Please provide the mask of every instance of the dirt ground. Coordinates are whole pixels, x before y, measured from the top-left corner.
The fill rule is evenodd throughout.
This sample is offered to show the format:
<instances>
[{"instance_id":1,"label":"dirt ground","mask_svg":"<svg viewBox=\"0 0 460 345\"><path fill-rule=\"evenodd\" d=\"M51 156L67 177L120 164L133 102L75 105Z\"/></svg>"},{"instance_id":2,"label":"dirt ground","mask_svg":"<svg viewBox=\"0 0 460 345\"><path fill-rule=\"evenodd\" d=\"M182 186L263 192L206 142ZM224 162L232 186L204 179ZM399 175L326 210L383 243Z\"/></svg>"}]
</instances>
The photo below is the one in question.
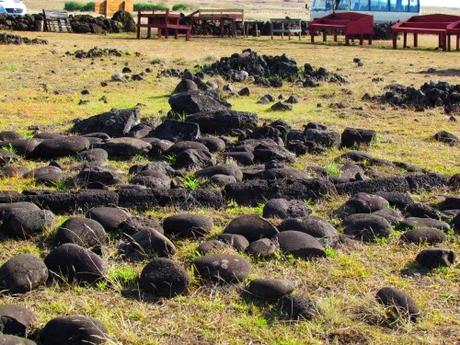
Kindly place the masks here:
<instances>
[{"instance_id":1,"label":"dirt ground","mask_svg":"<svg viewBox=\"0 0 460 345\"><path fill-rule=\"evenodd\" d=\"M31 126L50 131L68 130L75 118L83 118L115 108L141 106L143 117L161 117L169 111L168 97L178 80L169 78L157 78L157 71L168 67L189 68L250 48L264 54L285 54L297 60L300 67L306 62L344 75L350 83L343 85L325 84L313 89L300 88L287 84L281 89L273 90L248 84L252 96L230 98L234 109L257 112L263 121L281 118L297 129L311 121L322 123L340 132L346 127L370 128L378 131L378 139L368 150L375 157L411 163L434 172L449 174L460 173L460 150L458 146L449 146L429 139L438 131L446 130L460 137L459 115L456 123L440 108L419 112L361 101L363 93L382 94L385 86L393 82L417 86L434 79L460 84L459 74L435 75L422 72L430 68L441 70L460 67L460 52L445 53L433 49L435 41L428 37L420 40L421 49L392 50L389 42L377 42L372 46L347 46L332 43L312 45L303 40L235 39L194 38L188 43L183 40L136 40L133 35L111 35L107 36L41 33L17 33L24 36L48 39L49 46L9 46L0 48L0 130L16 130L25 135L32 135ZM112 344L139 345L168 344L395 344L456 344L460 339L460 270L458 266L421 274L410 269L413 259L422 246L398 244L397 234L389 240L373 244L355 243L335 250L328 258L312 261L284 258L269 261L252 259L251 278L262 276L289 279L295 283L297 292L317 297L324 312L320 318L307 322L286 322L281 319L275 306L248 302L240 297L238 287L203 287L194 281L190 293L170 300L150 301L125 293L125 286L133 283L146 261L134 265L117 259L115 238L106 250L112 284L93 287L51 286L17 297L1 295L0 303L18 302L33 309L39 316L37 327L43 326L50 318L67 314L86 314L101 320L108 328ZM380 321L385 310L375 303L374 293L383 285L393 285L403 289L414 297L423 312L419 322L388 325ZM257 104L258 98L268 92L286 96L297 94L301 100L290 113L269 112L268 106ZM44 255L40 240L0 242L0 262L16 254L27 252ZM261 213L261 209L235 206L222 211L208 209L195 212L212 216L216 225L212 235L219 233L231 218L243 213ZM79 60L64 53L95 46L119 49L129 54L121 57ZM326 167L343 151L335 150L323 155L305 155L296 160L295 168L305 171L314 166ZM101 84L126 65L136 74L148 67L154 70L141 81ZM314 213L331 220L340 230L340 224L332 212L346 200L338 197L313 206ZM175 259L186 264L195 257L198 242L178 241ZM0 181L0 190L22 190L33 187L33 180L3 177ZM439 191L413 196L417 201L434 202L448 195L449 191ZM145 214L161 219L177 211L172 209L160 210L154 209ZM460 252L458 237L452 235L446 246ZM137 161L125 162L110 162L111 166L124 170ZM77 163L64 158L60 163L71 171ZM352 60L358 56L365 65L358 67ZM40 162L23 162L27 167L40 166ZM81 95L83 89L89 90L89 95ZM282 4L304 7L292 2ZM108 103L100 101L104 95ZM54 228L46 235L51 237ZM56 225L64 220L61 216Z\"/></svg>"}]
</instances>

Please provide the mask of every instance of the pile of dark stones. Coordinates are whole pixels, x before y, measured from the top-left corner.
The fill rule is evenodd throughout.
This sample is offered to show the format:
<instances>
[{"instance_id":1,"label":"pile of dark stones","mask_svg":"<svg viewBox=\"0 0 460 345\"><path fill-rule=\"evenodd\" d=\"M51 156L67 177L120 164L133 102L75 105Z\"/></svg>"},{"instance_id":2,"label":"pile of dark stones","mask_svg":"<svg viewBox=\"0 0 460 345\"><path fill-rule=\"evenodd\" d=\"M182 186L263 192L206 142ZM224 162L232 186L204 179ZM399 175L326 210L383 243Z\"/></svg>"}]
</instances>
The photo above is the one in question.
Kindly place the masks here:
<instances>
[{"instance_id":1,"label":"pile of dark stones","mask_svg":"<svg viewBox=\"0 0 460 345\"><path fill-rule=\"evenodd\" d=\"M122 11L117 11L111 19L100 16L101 17L96 17L89 15L69 15L69 21L73 32L80 33L93 33L98 34L109 33L132 32L136 32L136 24L130 13ZM35 14L20 16L16 16L0 14L0 29L4 30L25 31L36 31L36 20L43 20L43 14Z\"/></svg>"},{"instance_id":2,"label":"pile of dark stones","mask_svg":"<svg viewBox=\"0 0 460 345\"><path fill-rule=\"evenodd\" d=\"M13 132L0 132L0 159L2 175L33 178L38 185L55 186L64 184L74 190L53 192L36 190L20 193L9 191L0 193L0 200L33 202L56 213L71 212L79 208L86 209L99 205L117 205L121 207L144 209L150 207L175 206L186 209L198 206L224 207L231 200L243 205L254 205L272 199L281 198L303 200L316 200L335 193L344 194L387 192L416 192L438 188L456 188L458 178L434 174L403 162L393 162L377 159L365 152L352 150L337 158L338 174L330 175L325 169L315 168L309 174L289 167L297 157L306 153L320 154L335 148L364 149L373 144L377 135L376 131L360 128L347 128L341 133L317 123L308 123L301 129L294 129L281 119L259 125L258 114L231 110L231 105L208 87L204 81L188 72L170 97L171 113L160 123L151 119L141 120L140 108L114 110L77 121L69 134L38 132L32 139L26 139ZM127 173L110 168L108 160L129 160L140 155L153 161L146 165L134 164ZM55 160L69 156L82 160L66 172ZM46 163L32 170L16 166L21 157ZM186 176L194 175L195 187L187 185ZM382 165L394 172L385 174L380 172Z\"/></svg>"},{"instance_id":3,"label":"pile of dark stones","mask_svg":"<svg viewBox=\"0 0 460 345\"><path fill-rule=\"evenodd\" d=\"M66 52L66 55L69 55L74 56L79 59L90 58L97 58L113 56L115 57L119 57L123 56L124 53L120 50L113 48L103 48L95 47L86 51L84 50L78 50L72 53L70 52Z\"/></svg>"},{"instance_id":4,"label":"pile of dark stones","mask_svg":"<svg viewBox=\"0 0 460 345\"><path fill-rule=\"evenodd\" d=\"M76 121L68 133L38 132L30 139L11 131L0 132L0 171L2 175L34 179L37 186L61 186L60 190L35 189L22 192L0 191L1 236L13 240L33 239L44 243L44 257L22 254L12 257L0 267L0 290L14 295L41 289L49 283L90 285L108 281L106 246L110 238L119 239L117 259L128 261L148 261L133 285L144 294L162 299L188 293L193 271L201 284L236 284L241 287L241 294L277 306L288 320L313 319L322 313L314 297L294 293L295 285L290 281L259 277L242 284L251 274L251 259L275 260L280 257L293 257L302 260L327 260L328 249L346 245L350 241L375 242L386 240L398 230L401 244L429 244L414 259L414 264L426 270L455 264L455 253L444 246L460 228L460 198L452 195L436 205L415 202L408 194L439 189L457 191L460 187L460 175L448 176L432 173L405 163L379 159L355 148L365 149L375 141L377 133L370 129L347 128L341 133L317 123L309 123L297 130L281 120L260 124L257 114L235 110L201 79L187 71L170 97L171 112L161 122L141 118L140 108L117 109ZM40 344L73 344L71 339L98 344L106 341L106 330L99 322L79 315L51 320L34 338ZM146 210L155 207L174 207L178 210L189 210L198 207L225 208L234 203L251 206L264 205L262 215L244 214L231 219L221 234L213 235L214 221L209 217L181 211L162 220L132 214L128 209ZM376 292L377 301L407 319L415 321L421 313L415 301L403 291L387 286ZM306 173L291 167L297 156L307 153L318 154L339 147L349 150L335 160L340 172L332 177L325 169L315 168ZM313 215L305 200L312 202L337 193L351 196L334 216L342 220L343 234L328 220ZM197 241L199 255L186 265L175 260L176 241L185 239ZM127 172L110 168L109 160L131 161L140 155L148 159L149 164L133 164ZM56 214L72 215L54 233L50 241L44 241L47 229L55 227ZM20 330L0 337L26 337L30 317L18 320ZM75 163L66 170L55 161L65 157L75 157ZM30 171L20 166L21 159L32 160L42 165ZM395 174L381 174L381 166Z\"/></svg>"},{"instance_id":5,"label":"pile of dark stones","mask_svg":"<svg viewBox=\"0 0 460 345\"><path fill-rule=\"evenodd\" d=\"M392 105L398 107L414 109L418 111L423 111L430 108L443 107L447 113L456 113L460 112L460 84L451 84L447 82L435 82L431 81L424 84L419 88L409 87L399 84L392 84L386 87L386 91L383 95L377 96L364 95L363 100L371 100Z\"/></svg>"},{"instance_id":6,"label":"pile of dark stones","mask_svg":"<svg viewBox=\"0 0 460 345\"><path fill-rule=\"evenodd\" d=\"M296 82L297 84L309 87L317 86L320 81L340 83L345 83L346 81L343 77L335 73L332 73L323 68L316 69L309 64L306 64L302 71L295 60L289 58L285 55L275 56L259 55L250 49L246 49L240 54L234 54L229 57L223 57L218 61L210 65L205 65L201 67L203 73L213 76L220 76L227 80L232 81L241 82L249 79L254 81L255 84L271 87L281 87L284 81Z\"/></svg>"},{"instance_id":7,"label":"pile of dark stones","mask_svg":"<svg viewBox=\"0 0 460 345\"><path fill-rule=\"evenodd\" d=\"M48 44L48 41L43 39L35 38L31 39L26 37L23 37L6 33L0 33L0 45L23 45L21 44L30 45L44 45Z\"/></svg>"}]
</instances>

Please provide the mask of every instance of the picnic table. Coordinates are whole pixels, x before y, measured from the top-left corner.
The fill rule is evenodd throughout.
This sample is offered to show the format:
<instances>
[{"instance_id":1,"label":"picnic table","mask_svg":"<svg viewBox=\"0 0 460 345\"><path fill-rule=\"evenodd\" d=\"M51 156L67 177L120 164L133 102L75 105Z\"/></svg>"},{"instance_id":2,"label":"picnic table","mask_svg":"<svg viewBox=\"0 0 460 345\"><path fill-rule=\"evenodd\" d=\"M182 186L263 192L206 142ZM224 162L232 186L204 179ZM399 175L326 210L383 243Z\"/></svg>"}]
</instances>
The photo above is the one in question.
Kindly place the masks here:
<instances>
[{"instance_id":1,"label":"picnic table","mask_svg":"<svg viewBox=\"0 0 460 345\"><path fill-rule=\"evenodd\" d=\"M451 48L451 36L456 36L456 51L460 50L460 20L458 21L448 25L447 28L447 48L450 52Z\"/></svg>"},{"instance_id":2,"label":"picnic table","mask_svg":"<svg viewBox=\"0 0 460 345\"><path fill-rule=\"evenodd\" d=\"M438 35L439 47L440 48L447 51L447 27L452 24L460 20L460 16L440 14L432 14L428 15L414 16L403 22L398 23L392 26L393 44L393 48L397 50L397 39L399 34L403 34L403 47L407 49L407 34L409 33L413 34L414 42L414 47L418 47L418 35L422 34L429 35Z\"/></svg>"},{"instance_id":3,"label":"picnic table","mask_svg":"<svg viewBox=\"0 0 460 345\"><path fill-rule=\"evenodd\" d=\"M290 40L292 35L298 35L300 41L302 36L302 19L284 18L271 18L270 21L270 29L271 39L274 40L274 34L278 33L281 34L281 38L284 38L284 35L287 34Z\"/></svg>"},{"instance_id":4,"label":"picnic table","mask_svg":"<svg viewBox=\"0 0 460 345\"><path fill-rule=\"evenodd\" d=\"M374 21L373 16L354 12L342 12L340 13L333 13L324 17L316 19L310 22L309 27L311 38L311 42L315 43L315 35L317 32L321 32L323 36L323 42L327 41L327 34L332 33L334 37L334 42L337 42L338 38L338 34L345 34L345 41L346 45L349 45L350 39L359 38L360 45L363 45L364 38L367 38L371 45L374 32Z\"/></svg>"},{"instance_id":5,"label":"picnic table","mask_svg":"<svg viewBox=\"0 0 460 345\"><path fill-rule=\"evenodd\" d=\"M167 40L171 31L174 32L174 36L177 40L179 33L184 33L187 41L190 40L191 34L192 26L187 24L181 24L182 17L178 14L172 13L168 10L164 11L154 11L138 11L137 32L137 38L140 39L141 37L141 28L147 28L147 38L151 38L151 34L152 28L158 29L158 36L160 39L163 35ZM146 23L142 20L147 19Z\"/></svg>"},{"instance_id":6,"label":"picnic table","mask_svg":"<svg viewBox=\"0 0 460 345\"><path fill-rule=\"evenodd\" d=\"M244 17L244 9L229 9L200 9L192 13L187 17L191 19L193 24L198 25L203 25L206 23L213 23L219 27L220 35L224 37L225 31L225 27L226 25L230 27L230 34L233 38L237 36L237 24L242 24L243 30L243 35L245 34Z\"/></svg>"}]
</instances>

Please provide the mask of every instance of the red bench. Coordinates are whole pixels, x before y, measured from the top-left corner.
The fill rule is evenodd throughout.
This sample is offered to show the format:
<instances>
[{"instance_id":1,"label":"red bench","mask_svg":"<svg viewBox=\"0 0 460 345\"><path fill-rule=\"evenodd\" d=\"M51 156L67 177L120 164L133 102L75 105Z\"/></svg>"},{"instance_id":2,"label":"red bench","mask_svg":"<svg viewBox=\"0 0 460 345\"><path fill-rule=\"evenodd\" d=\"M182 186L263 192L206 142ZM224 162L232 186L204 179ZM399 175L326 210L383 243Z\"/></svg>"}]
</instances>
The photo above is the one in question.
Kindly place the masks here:
<instances>
[{"instance_id":1,"label":"red bench","mask_svg":"<svg viewBox=\"0 0 460 345\"><path fill-rule=\"evenodd\" d=\"M447 32L447 27L451 24L460 20L460 16L437 14L429 15L415 16L408 19L407 21L398 23L392 26L393 44L393 48L397 49L397 39L399 34L403 34L403 44L404 48L407 48L407 34L410 33L414 35L414 47L418 46L418 34L437 35L439 39L439 47L444 50L446 50Z\"/></svg>"},{"instance_id":2,"label":"red bench","mask_svg":"<svg viewBox=\"0 0 460 345\"><path fill-rule=\"evenodd\" d=\"M172 13L168 10L164 11L154 11L150 12L142 11L138 11L137 34L137 38L140 39L141 37L141 28L147 28L147 38L151 38L151 32L152 28L158 28L158 37L163 37L168 38L170 31L174 32L174 35L177 40L179 33L184 33L187 41L191 38L192 25L180 24L181 15ZM147 19L147 23L143 23L143 19Z\"/></svg>"},{"instance_id":3,"label":"red bench","mask_svg":"<svg viewBox=\"0 0 460 345\"><path fill-rule=\"evenodd\" d=\"M451 48L451 36L456 36L456 51L460 50L460 21L457 21L447 26L447 48L450 52Z\"/></svg>"},{"instance_id":4,"label":"red bench","mask_svg":"<svg viewBox=\"0 0 460 345\"><path fill-rule=\"evenodd\" d=\"M373 16L352 12L343 12L341 13L334 13L314 20L309 23L309 29L311 37L311 42L314 43L315 37L315 33L320 32L323 34L323 41L327 41L327 34L331 32L334 36L334 41L337 42L337 34L344 34L346 45L349 45L349 40L359 36L360 42L362 46L364 37L368 38L370 44L372 44L372 40L374 32L374 23Z\"/></svg>"}]
</instances>

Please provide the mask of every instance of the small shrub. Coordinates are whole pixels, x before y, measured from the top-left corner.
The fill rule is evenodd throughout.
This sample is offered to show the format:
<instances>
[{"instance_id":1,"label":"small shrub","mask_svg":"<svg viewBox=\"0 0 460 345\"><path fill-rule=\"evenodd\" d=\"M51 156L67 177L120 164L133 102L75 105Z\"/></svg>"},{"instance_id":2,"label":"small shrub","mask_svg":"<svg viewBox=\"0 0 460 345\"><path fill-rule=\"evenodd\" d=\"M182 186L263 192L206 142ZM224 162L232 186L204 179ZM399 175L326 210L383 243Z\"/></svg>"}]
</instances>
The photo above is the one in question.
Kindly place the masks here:
<instances>
[{"instance_id":1,"label":"small shrub","mask_svg":"<svg viewBox=\"0 0 460 345\"><path fill-rule=\"evenodd\" d=\"M171 165L174 165L176 161L176 156L172 154L165 156L165 158L166 162Z\"/></svg>"},{"instance_id":2,"label":"small shrub","mask_svg":"<svg viewBox=\"0 0 460 345\"><path fill-rule=\"evenodd\" d=\"M163 3L137 3L135 4L134 5L134 11L151 11L155 10L164 11L170 8L165 4Z\"/></svg>"},{"instance_id":3,"label":"small shrub","mask_svg":"<svg viewBox=\"0 0 460 345\"><path fill-rule=\"evenodd\" d=\"M340 166L335 163L328 163L324 168L328 176L336 176L340 175L340 170L341 172Z\"/></svg>"},{"instance_id":4,"label":"small shrub","mask_svg":"<svg viewBox=\"0 0 460 345\"><path fill-rule=\"evenodd\" d=\"M183 179L183 183L185 188L190 190L193 191L197 190L200 188L201 184L200 180L194 176L185 176Z\"/></svg>"},{"instance_id":5,"label":"small shrub","mask_svg":"<svg viewBox=\"0 0 460 345\"><path fill-rule=\"evenodd\" d=\"M73 1L72 1L65 2L64 7L65 11L76 12L78 11L83 12L93 12L95 9L95 2L90 2L84 3Z\"/></svg>"},{"instance_id":6,"label":"small shrub","mask_svg":"<svg viewBox=\"0 0 460 345\"><path fill-rule=\"evenodd\" d=\"M194 6L189 4L183 3L179 3L172 5L172 11L185 11L194 9Z\"/></svg>"}]
</instances>

